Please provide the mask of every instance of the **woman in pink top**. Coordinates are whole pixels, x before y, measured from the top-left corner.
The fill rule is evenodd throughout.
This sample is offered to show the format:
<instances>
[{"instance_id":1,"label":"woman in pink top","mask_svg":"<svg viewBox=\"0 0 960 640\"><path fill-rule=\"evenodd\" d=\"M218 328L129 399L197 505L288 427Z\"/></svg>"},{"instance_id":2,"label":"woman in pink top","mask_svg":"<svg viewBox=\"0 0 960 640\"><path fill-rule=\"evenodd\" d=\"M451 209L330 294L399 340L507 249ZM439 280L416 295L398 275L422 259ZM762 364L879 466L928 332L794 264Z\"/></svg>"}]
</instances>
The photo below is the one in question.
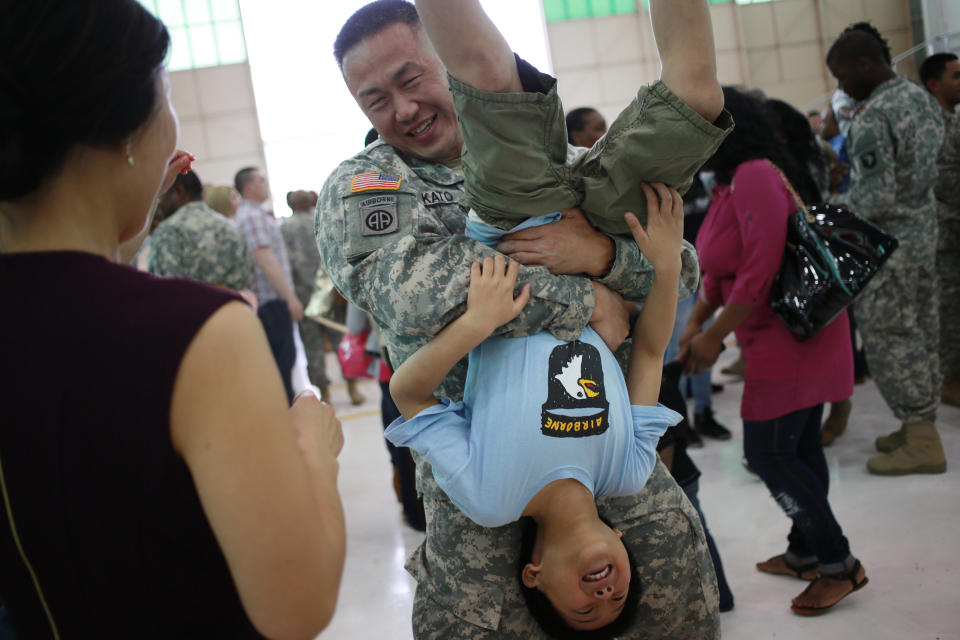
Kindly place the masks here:
<instances>
[{"instance_id":1,"label":"woman in pink top","mask_svg":"<svg viewBox=\"0 0 960 640\"><path fill-rule=\"evenodd\" d=\"M868 582L864 569L853 555L827 500L828 471L821 443L820 428L823 404L849 398L853 389L853 370L848 321L846 312L808 341L798 342L769 306L770 289L783 257L789 215L798 208L785 182L785 176L810 203L819 199L814 182L803 165L786 156L760 101L735 90L724 88L726 108L735 116L736 128L705 167L715 171L717 183L711 205L696 241L704 274L701 295L680 340L689 371L696 372L715 363L725 337L733 330L746 359L741 413L744 423L744 446L746 459L793 522L786 552L756 565L760 571L814 580L792 603L793 611L806 615L820 614ZM720 305L724 308L707 330L701 327Z\"/></svg>"}]
</instances>

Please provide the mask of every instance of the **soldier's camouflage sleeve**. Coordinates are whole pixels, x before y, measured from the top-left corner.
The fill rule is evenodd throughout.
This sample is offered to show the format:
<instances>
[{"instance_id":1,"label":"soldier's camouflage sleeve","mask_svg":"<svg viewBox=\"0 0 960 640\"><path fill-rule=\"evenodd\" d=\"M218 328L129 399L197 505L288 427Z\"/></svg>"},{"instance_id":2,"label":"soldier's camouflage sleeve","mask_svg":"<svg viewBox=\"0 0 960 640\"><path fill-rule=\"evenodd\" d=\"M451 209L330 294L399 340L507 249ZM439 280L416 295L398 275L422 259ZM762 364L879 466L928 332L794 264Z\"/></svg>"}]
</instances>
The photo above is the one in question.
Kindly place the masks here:
<instances>
[{"instance_id":1,"label":"soldier's camouflage sleeve","mask_svg":"<svg viewBox=\"0 0 960 640\"><path fill-rule=\"evenodd\" d=\"M255 276L253 256L242 234L238 229L234 229L229 246L230 253L229 258L229 264L233 266L227 271L225 285L230 288L236 290L246 289L252 286Z\"/></svg>"},{"instance_id":2,"label":"soldier's camouflage sleeve","mask_svg":"<svg viewBox=\"0 0 960 640\"><path fill-rule=\"evenodd\" d=\"M471 263L497 253L493 250L460 234L449 235L421 230L414 219L414 210L397 210L402 231L376 239L362 238L371 251L348 260L348 243L351 239L345 220L350 181L354 176L371 170L371 165L347 161L328 179L321 192L316 215L317 242L324 268L338 289L350 300L373 315L378 322L400 336L433 336L465 310ZM518 317L497 331L505 335L526 336L545 330L562 340L575 340L588 322L594 306L594 291L589 279L571 276L553 276L543 267L521 267L517 286L530 283L531 300Z\"/></svg>"},{"instance_id":3,"label":"soldier's camouflage sleeve","mask_svg":"<svg viewBox=\"0 0 960 640\"><path fill-rule=\"evenodd\" d=\"M148 263L148 271L156 276L165 277L187 277L183 270L183 242L177 229L170 225L160 224L151 235L151 245Z\"/></svg>"},{"instance_id":4,"label":"soldier's camouflage sleeve","mask_svg":"<svg viewBox=\"0 0 960 640\"><path fill-rule=\"evenodd\" d=\"M849 196L849 203L856 212L882 228L897 216L897 203L896 162L893 153L895 147L884 121L876 112L868 109L858 116L852 130L852 141L849 151L851 162L851 178Z\"/></svg>"},{"instance_id":5,"label":"soldier's camouflage sleeve","mask_svg":"<svg viewBox=\"0 0 960 640\"><path fill-rule=\"evenodd\" d=\"M960 116L948 114L945 119L945 134L944 141L938 156L937 165L939 176L935 190L935 194L938 201L946 206L952 218L960 218Z\"/></svg>"},{"instance_id":6,"label":"soldier's camouflage sleeve","mask_svg":"<svg viewBox=\"0 0 960 640\"><path fill-rule=\"evenodd\" d=\"M654 276L653 266L641 253L634 239L618 236L610 236L614 242L616 257L607 276L595 280L618 292L627 300L639 301L644 299L649 292ZM683 241L681 249L681 273L679 289L679 295L681 299L688 297L697 290L700 276L698 258L695 248L688 241Z\"/></svg>"}]
</instances>

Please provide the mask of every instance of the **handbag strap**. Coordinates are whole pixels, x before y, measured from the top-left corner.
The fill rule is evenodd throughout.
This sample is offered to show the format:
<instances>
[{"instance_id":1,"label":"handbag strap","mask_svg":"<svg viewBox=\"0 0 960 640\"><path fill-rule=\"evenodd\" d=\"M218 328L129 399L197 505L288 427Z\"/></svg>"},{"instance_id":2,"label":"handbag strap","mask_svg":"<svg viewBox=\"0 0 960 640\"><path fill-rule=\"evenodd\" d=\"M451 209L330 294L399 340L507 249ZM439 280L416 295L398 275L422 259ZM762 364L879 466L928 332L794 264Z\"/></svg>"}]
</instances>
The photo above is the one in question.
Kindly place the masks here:
<instances>
[{"instance_id":1,"label":"handbag strap","mask_svg":"<svg viewBox=\"0 0 960 640\"><path fill-rule=\"evenodd\" d=\"M778 174L791 194L798 208L798 210L803 212L804 218L808 222L813 222L814 218L807 209L802 199L796 191L783 171L769 159L764 159Z\"/></svg>"}]
</instances>

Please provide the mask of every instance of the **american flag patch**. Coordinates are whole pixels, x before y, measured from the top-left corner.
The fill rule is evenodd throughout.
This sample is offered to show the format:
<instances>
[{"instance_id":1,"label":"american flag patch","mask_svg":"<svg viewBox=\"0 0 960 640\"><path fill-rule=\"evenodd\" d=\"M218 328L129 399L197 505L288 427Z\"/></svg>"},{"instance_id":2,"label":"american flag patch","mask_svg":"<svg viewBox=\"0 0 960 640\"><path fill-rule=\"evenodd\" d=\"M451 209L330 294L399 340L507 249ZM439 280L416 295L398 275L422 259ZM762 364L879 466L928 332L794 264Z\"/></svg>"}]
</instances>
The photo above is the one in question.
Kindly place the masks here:
<instances>
[{"instance_id":1,"label":"american flag patch","mask_svg":"<svg viewBox=\"0 0 960 640\"><path fill-rule=\"evenodd\" d=\"M350 191L352 193L370 190L398 190L402 181L401 177L388 174L376 173L366 173L355 176L352 181Z\"/></svg>"}]
</instances>

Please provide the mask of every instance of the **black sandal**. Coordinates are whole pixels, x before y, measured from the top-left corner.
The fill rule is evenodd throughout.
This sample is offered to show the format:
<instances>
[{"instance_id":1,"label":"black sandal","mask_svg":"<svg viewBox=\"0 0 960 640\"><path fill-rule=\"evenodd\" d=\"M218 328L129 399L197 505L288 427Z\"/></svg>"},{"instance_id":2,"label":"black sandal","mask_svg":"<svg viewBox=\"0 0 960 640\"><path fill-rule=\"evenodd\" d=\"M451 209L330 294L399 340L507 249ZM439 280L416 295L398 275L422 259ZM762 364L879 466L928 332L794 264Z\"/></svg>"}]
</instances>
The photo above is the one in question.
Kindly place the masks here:
<instances>
[{"instance_id":1,"label":"black sandal","mask_svg":"<svg viewBox=\"0 0 960 640\"><path fill-rule=\"evenodd\" d=\"M854 564L848 569L839 573L833 574L825 574L821 573L797 598L807 595L820 580L830 580L844 582L849 581L851 589L838 597L833 601L823 606L809 607L799 606L792 603L791 610L798 614L808 616L820 615L824 613L850 594L863 588L869 581L864 572L863 580L858 581L857 576L862 567L860 561L856 560Z\"/></svg>"}]
</instances>

